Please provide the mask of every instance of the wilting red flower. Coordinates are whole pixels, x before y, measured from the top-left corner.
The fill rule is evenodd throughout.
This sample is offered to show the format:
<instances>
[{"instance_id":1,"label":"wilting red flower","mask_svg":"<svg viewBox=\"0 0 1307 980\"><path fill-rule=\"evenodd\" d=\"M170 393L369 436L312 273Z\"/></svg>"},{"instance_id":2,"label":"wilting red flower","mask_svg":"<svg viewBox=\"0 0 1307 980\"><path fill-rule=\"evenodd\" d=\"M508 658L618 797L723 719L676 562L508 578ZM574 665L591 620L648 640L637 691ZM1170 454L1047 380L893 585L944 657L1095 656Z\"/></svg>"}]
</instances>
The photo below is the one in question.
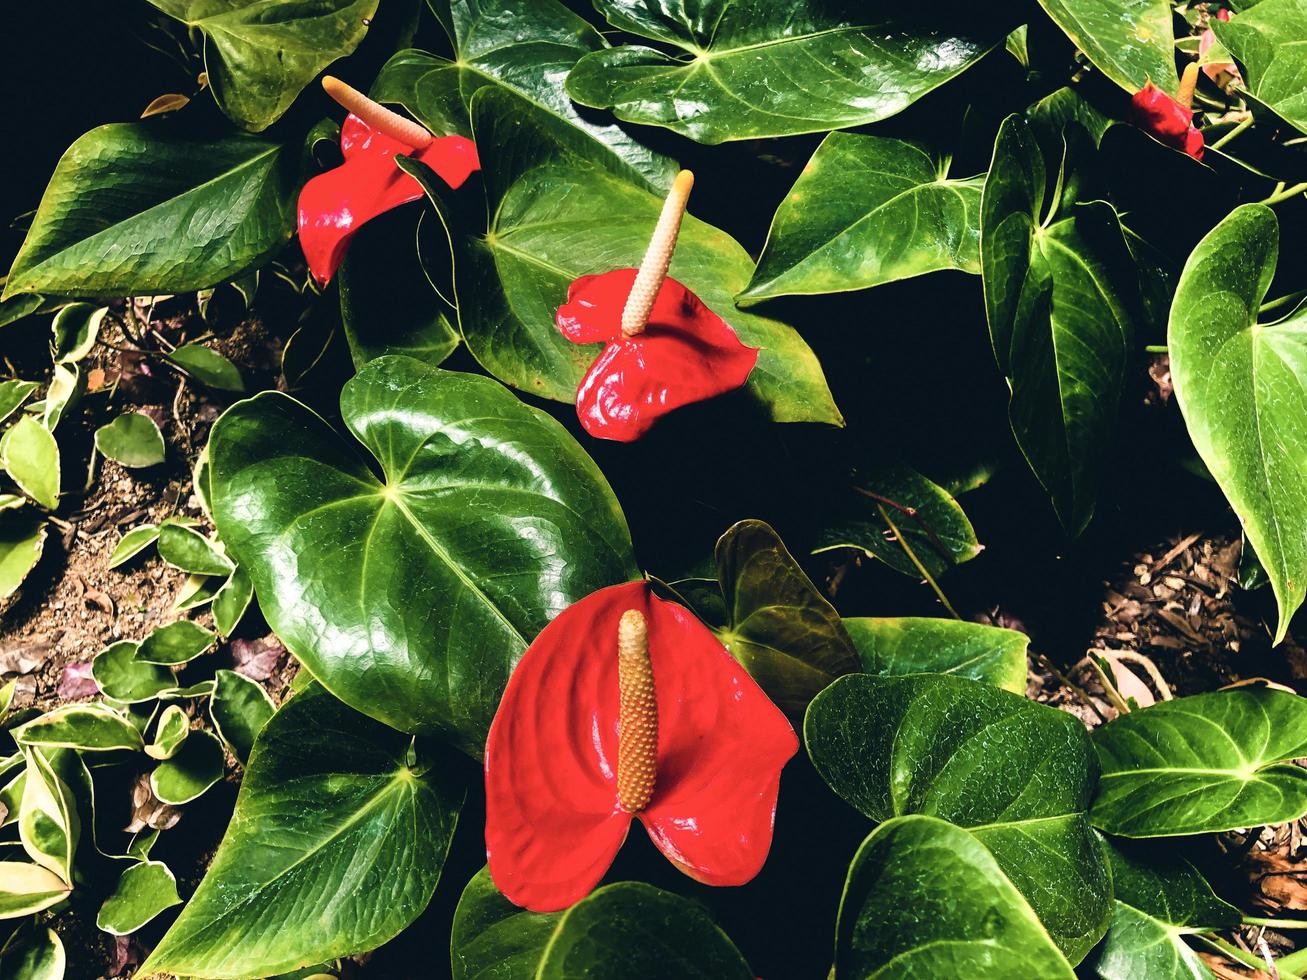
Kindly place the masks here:
<instances>
[{"instance_id":1,"label":"wilting red flower","mask_svg":"<svg viewBox=\"0 0 1307 980\"><path fill-rule=\"evenodd\" d=\"M666 201L640 268L624 269L580 277L570 285L567 300L557 311L556 324L566 338L577 344L605 343L577 390L577 411L583 426L592 436L618 441L637 440L664 415L682 406L712 398L743 386L756 363L759 350L742 345L732 328L683 284L667 276L693 178L689 171L680 171Z\"/></svg>"},{"instance_id":2,"label":"wilting red flower","mask_svg":"<svg viewBox=\"0 0 1307 980\"><path fill-rule=\"evenodd\" d=\"M393 208L420 199L424 192L416 179L400 170L393 159L397 154L415 158L435 171L451 188L458 188L480 167L474 143L463 136L432 137L417 125L330 78L323 81L332 97L344 102L339 90L346 90L350 109L356 108L371 118L367 122L352 110L341 127L340 143L344 164L309 180L301 191L298 204L298 228L301 245L314 278L322 285L329 281L344 257L351 236L364 223ZM396 131L407 138L395 138Z\"/></svg>"},{"instance_id":3,"label":"wilting red flower","mask_svg":"<svg viewBox=\"0 0 1307 980\"><path fill-rule=\"evenodd\" d=\"M492 880L509 900L534 911L553 911L569 906L589 893L604 875L626 837L633 817L640 819L656 846L687 875L711 885L741 885L759 873L770 847L781 769L797 750L798 740L787 719L706 627L681 606L653 596L646 582L633 582L600 590L568 608L540 633L513 672L491 728L485 751L487 853ZM646 650L642 675L633 656Z\"/></svg>"},{"instance_id":4,"label":"wilting red flower","mask_svg":"<svg viewBox=\"0 0 1307 980\"><path fill-rule=\"evenodd\" d=\"M1180 87L1181 99L1173 98L1150 81L1132 97L1132 115L1134 123L1168 146L1183 152L1200 161L1205 153L1203 135L1192 124L1193 112L1190 106L1193 90L1193 83L1198 71L1197 63L1191 63L1186 68Z\"/></svg>"}]
</instances>

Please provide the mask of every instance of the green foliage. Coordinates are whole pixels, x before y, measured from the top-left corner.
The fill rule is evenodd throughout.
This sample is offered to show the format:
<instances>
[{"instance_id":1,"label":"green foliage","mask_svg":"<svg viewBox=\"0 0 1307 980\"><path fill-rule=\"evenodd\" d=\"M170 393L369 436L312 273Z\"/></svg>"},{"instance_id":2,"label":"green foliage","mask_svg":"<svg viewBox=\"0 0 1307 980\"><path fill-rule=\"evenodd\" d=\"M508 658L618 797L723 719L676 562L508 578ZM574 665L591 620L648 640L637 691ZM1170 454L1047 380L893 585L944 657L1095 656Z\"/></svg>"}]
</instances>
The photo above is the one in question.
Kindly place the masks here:
<instances>
[{"instance_id":1,"label":"green foliage","mask_svg":"<svg viewBox=\"0 0 1307 980\"><path fill-rule=\"evenodd\" d=\"M1166 91L1174 91L1177 81L1174 60L1171 5L1165 0L1039 0L1044 9L1086 55L1090 61L1114 82L1133 93L1150 81Z\"/></svg>"},{"instance_id":2,"label":"green foliage","mask_svg":"<svg viewBox=\"0 0 1307 980\"><path fill-rule=\"evenodd\" d=\"M95 446L100 453L128 468L141 468L156 465L165 459L165 448L163 438L158 426L150 417L138 412L129 412L119 416L112 422L98 429L95 434Z\"/></svg>"},{"instance_id":3,"label":"green foliage","mask_svg":"<svg viewBox=\"0 0 1307 980\"><path fill-rule=\"evenodd\" d=\"M1249 92L1300 131L1307 134L1307 88L1302 79L1301 52L1307 41L1307 4L1302 0L1262 0L1257 5L1229 22L1213 21L1212 28L1219 40L1244 67Z\"/></svg>"},{"instance_id":4,"label":"green foliage","mask_svg":"<svg viewBox=\"0 0 1307 980\"><path fill-rule=\"evenodd\" d=\"M1023 696L1026 688L1028 638L1018 631L956 620L923 618L868 618L847 618L843 621L866 673L887 676L921 673L951 674L991 684Z\"/></svg>"}]
</instances>

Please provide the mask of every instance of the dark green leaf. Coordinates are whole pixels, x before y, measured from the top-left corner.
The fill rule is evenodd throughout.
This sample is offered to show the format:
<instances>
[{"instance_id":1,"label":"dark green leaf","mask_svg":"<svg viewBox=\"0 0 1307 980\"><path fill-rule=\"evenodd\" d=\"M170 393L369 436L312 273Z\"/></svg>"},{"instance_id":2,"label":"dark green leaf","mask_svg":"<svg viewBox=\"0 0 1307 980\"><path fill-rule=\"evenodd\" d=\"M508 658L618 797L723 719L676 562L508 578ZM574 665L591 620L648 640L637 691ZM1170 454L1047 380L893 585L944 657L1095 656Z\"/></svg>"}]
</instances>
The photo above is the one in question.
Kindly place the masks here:
<instances>
[{"instance_id":1,"label":"dark green leaf","mask_svg":"<svg viewBox=\"0 0 1307 980\"><path fill-rule=\"evenodd\" d=\"M190 527L174 524L161 527L158 539L159 554L166 562L188 573L227 576L233 569L233 564L219 549L217 545Z\"/></svg>"},{"instance_id":2,"label":"dark green leaf","mask_svg":"<svg viewBox=\"0 0 1307 980\"><path fill-rule=\"evenodd\" d=\"M157 424L148 416L138 412L130 412L121 415L96 431L94 439L96 449L103 455L129 468L141 468L156 465L165 459L164 440Z\"/></svg>"},{"instance_id":3,"label":"dark green leaf","mask_svg":"<svg viewBox=\"0 0 1307 980\"><path fill-rule=\"evenodd\" d=\"M174 674L165 667L142 662L136 659L138 644L131 641L119 641L108 646L98 653L92 661L92 676L102 693L116 701L128 704L146 702L156 697L159 693L175 686Z\"/></svg>"},{"instance_id":4,"label":"dark green leaf","mask_svg":"<svg viewBox=\"0 0 1307 980\"><path fill-rule=\"evenodd\" d=\"M0 599L12 596L39 560L43 551L47 531L44 519L35 514L19 512L0 514Z\"/></svg>"},{"instance_id":5,"label":"dark green leaf","mask_svg":"<svg viewBox=\"0 0 1307 980\"><path fill-rule=\"evenodd\" d=\"M1166 701L1119 717L1092 733L1103 771L1092 813L1093 824L1108 833L1130 837L1159 837L1212 832L1292 821L1307 813L1307 772L1290 761L1307 755L1307 702L1295 695L1261 687L1242 687Z\"/></svg>"},{"instance_id":6,"label":"dark green leaf","mask_svg":"<svg viewBox=\"0 0 1307 980\"><path fill-rule=\"evenodd\" d=\"M241 392L245 390L243 380L238 369L227 358L208 347L200 344L189 344L178 348L166 355L167 359L180 367L197 380L210 387L226 391Z\"/></svg>"},{"instance_id":7,"label":"dark green leaf","mask_svg":"<svg viewBox=\"0 0 1307 980\"><path fill-rule=\"evenodd\" d=\"M1100 465L1111 443L1139 306L1137 274L1114 209L1100 201L1068 207L1045 201L1045 163L1033 132L1021 116L1010 116L1001 126L983 196L981 254L987 312L995 355L1012 388L1009 418L1018 444L1049 495L1064 526L1074 534L1084 530L1094 511ZM1067 129L1073 142L1088 141L1080 128ZM1074 186L1065 172L1063 190Z\"/></svg>"},{"instance_id":8,"label":"dark green leaf","mask_svg":"<svg viewBox=\"0 0 1307 980\"><path fill-rule=\"evenodd\" d=\"M135 658L142 663L169 666L184 664L208 651L216 641L216 635L191 620L181 620L155 629L141 642Z\"/></svg>"},{"instance_id":9,"label":"dark green leaf","mask_svg":"<svg viewBox=\"0 0 1307 980\"><path fill-rule=\"evenodd\" d=\"M218 735L243 765L247 763L252 748L259 733L276 711L276 706L261 684L231 670L218 670L215 675L215 685L209 705L210 715Z\"/></svg>"},{"instance_id":10,"label":"dark green leaf","mask_svg":"<svg viewBox=\"0 0 1307 980\"><path fill-rule=\"evenodd\" d=\"M719 579L729 618L717 635L734 657L744 665L778 706L797 717L813 697L837 676L858 670L857 654L837 612L813 585L773 529L762 521L752 520L736 523L718 541L715 554Z\"/></svg>"},{"instance_id":11,"label":"dark green leaf","mask_svg":"<svg viewBox=\"0 0 1307 980\"><path fill-rule=\"evenodd\" d=\"M402 730L443 731L471 752L479 751L511 667L537 632L561 609L601 587L637 577L627 528L615 499L596 466L558 424L489 379L440 370L403 356L374 359L343 387L341 405L345 422L376 458L385 481L378 480L355 448L343 441L305 407L283 395L266 393L232 407L215 426L210 444L214 511L222 539L253 581L262 612L283 642L322 682L352 705Z\"/></svg>"},{"instance_id":12,"label":"dark green leaf","mask_svg":"<svg viewBox=\"0 0 1307 980\"><path fill-rule=\"evenodd\" d=\"M436 886L461 805L462 791L441 765L415 769L406 762L411 740L344 706L315 684L291 699L265 727L246 770L231 823L201 886L140 970L142 977L158 971L217 978L260 977L381 945L405 928L426 907Z\"/></svg>"},{"instance_id":13,"label":"dark green leaf","mask_svg":"<svg viewBox=\"0 0 1307 980\"><path fill-rule=\"evenodd\" d=\"M964 828L986 848L1037 913L1058 947L1074 962L1079 962L1105 932L1111 910L1111 885L1106 862L1087 815L1096 774L1093 749L1082 725L1073 716L988 685L943 674L885 678L856 674L838 680L813 701L804 724L805 743L818 771L836 793L874 821L916 813L940 818Z\"/></svg>"},{"instance_id":14,"label":"dark green leaf","mask_svg":"<svg viewBox=\"0 0 1307 980\"><path fill-rule=\"evenodd\" d=\"M66 954L61 940L54 930L32 923L20 933L11 937L0 951L0 976L19 978L23 980L64 980L66 965Z\"/></svg>"},{"instance_id":15,"label":"dark green leaf","mask_svg":"<svg viewBox=\"0 0 1307 980\"><path fill-rule=\"evenodd\" d=\"M1302 53L1307 43L1307 2L1303 0L1262 0L1255 7L1240 13L1226 23L1211 18L1211 26L1217 37L1244 67L1246 83L1251 94L1300 131L1307 133L1307 81L1304 77Z\"/></svg>"},{"instance_id":16,"label":"dark green leaf","mask_svg":"<svg viewBox=\"0 0 1307 980\"><path fill-rule=\"evenodd\" d=\"M165 910L182 903L177 892L175 877L165 864L147 861L132 866L122 873L114 890L103 902L96 919L98 928L113 935L129 935L147 924Z\"/></svg>"},{"instance_id":17,"label":"dark green leaf","mask_svg":"<svg viewBox=\"0 0 1307 980\"><path fill-rule=\"evenodd\" d=\"M4 296L36 290L62 295L118 296L192 291L228 279L271 258L289 239L295 227L295 203L299 180L298 151L258 139L239 137L202 141L170 135L165 127L138 123L101 126L78 139L57 165L8 278Z\"/></svg>"},{"instance_id":18,"label":"dark green leaf","mask_svg":"<svg viewBox=\"0 0 1307 980\"><path fill-rule=\"evenodd\" d=\"M0 423L6 421L28 398L38 387L38 383L14 379L0 382Z\"/></svg>"},{"instance_id":19,"label":"dark green leaf","mask_svg":"<svg viewBox=\"0 0 1307 980\"><path fill-rule=\"evenodd\" d=\"M1273 323L1259 323L1258 312L1275 274L1279 245L1278 220L1268 207L1253 204L1237 208L1200 242L1184 266L1171 311L1168 340L1174 389L1195 448L1230 503L1270 579L1280 615L1274 641L1283 640L1291 618L1307 594L1307 538L1301 532L1307 516L1307 307L1301 306Z\"/></svg>"},{"instance_id":20,"label":"dark green leaf","mask_svg":"<svg viewBox=\"0 0 1307 980\"><path fill-rule=\"evenodd\" d=\"M1167 92L1174 93L1177 86L1171 4L1164 0L1040 0L1042 6L1073 42L1107 77L1132 94L1150 81Z\"/></svg>"},{"instance_id":21,"label":"dark green leaf","mask_svg":"<svg viewBox=\"0 0 1307 980\"><path fill-rule=\"evenodd\" d=\"M1025 635L1014 630L955 620L910 617L906 618L847 618L843 620L866 673L887 676L924 673L951 674L994 685L1017 694L1025 694L1027 673L1026 654L1029 640Z\"/></svg>"},{"instance_id":22,"label":"dark green leaf","mask_svg":"<svg viewBox=\"0 0 1307 980\"><path fill-rule=\"evenodd\" d=\"M205 34L205 67L217 102L227 116L246 129L262 131L286 111L302 89L328 64L353 52L364 37L378 6L378 0L306 0L271 8L262 0L149 0L157 9Z\"/></svg>"},{"instance_id":23,"label":"dark green leaf","mask_svg":"<svg viewBox=\"0 0 1307 980\"><path fill-rule=\"evenodd\" d=\"M959 504L947 491L908 466L889 462L853 472L851 486L823 508L814 554L845 547L862 550L900 572L914 578L923 577L917 561L935 578L955 565L972 559L982 551L973 527ZM906 543L916 561L911 558L902 543Z\"/></svg>"},{"instance_id":24,"label":"dark green leaf","mask_svg":"<svg viewBox=\"0 0 1307 980\"><path fill-rule=\"evenodd\" d=\"M884 12L859 4L806 2L780 5L769 0L710 0L690 5L668 0L596 0L596 6L613 26L679 49L671 54L634 44L586 55L568 77L568 94L584 105L612 109L619 119L663 126L705 143L816 132L862 125L891 116L965 69L1004 37L1013 24L995 11L950 4L922 15L906 7Z\"/></svg>"},{"instance_id":25,"label":"dark green leaf","mask_svg":"<svg viewBox=\"0 0 1307 980\"><path fill-rule=\"evenodd\" d=\"M58 446L51 432L34 418L24 415L6 431L0 445L0 452L5 470L23 492L45 508L52 510L57 507L60 489L60 459Z\"/></svg>"},{"instance_id":26,"label":"dark green leaf","mask_svg":"<svg viewBox=\"0 0 1307 980\"><path fill-rule=\"evenodd\" d=\"M896 980L938 980L943 977L983 977L987 980L1073 980L1075 974L1030 907L983 844L966 831L931 816L899 816L884 823L865 840L853 860L840 904L833 980L868 980L892 977Z\"/></svg>"},{"instance_id":27,"label":"dark green leaf","mask_svg":"<svg viewBox=\"0 0 1307 980\"><path fill-rule=\"evenodd\" d=\"M781 295L830 293L863 288L944 269L979 273L980 204L984 175L960 180L947 178L947 164L918 144L870 135L832 133L823 141L776 212L758 265L739 300L746 303Z\"/></svg>"},{"instance_id":28,"label":"dark green leaf","mask_svg":"<svg viewBox=\"0 0 1307 980\"><path fill-rule=\"evenodd\" d=\"M175 754L160 764L150 775L150 785L155 797L163 803L181 805L198 798L222 778L225 763L222 745L217 738L207 731L197 729L188 734Z\"/></svg>"},{"instance_id":29,"label":"dark green leaf","mask_svg":"<svg viewBox=\"0 0 1307 980\"><path fill-rule=\"evenodd\" d=\"M253 584L244 569L237 567L233 571L227 581L218 591L213 600L212 610L216 630L221 637L226 638L230 636L239 624L250 604L253 594Z\"/></svg>"},{"instance_id":30,"label":"dark green leaf","mask_svg":"<svg viewBox=\"0 0 1307 980\"><path fill-rule=\"evenodd\" d=\"M461 895L454 916L450 943L453 980L537 980L542 952L552 938L563 913L535 913L512 904L496 888L487 868L483 868L471 879Z\"/></svg>"}]
</instances>

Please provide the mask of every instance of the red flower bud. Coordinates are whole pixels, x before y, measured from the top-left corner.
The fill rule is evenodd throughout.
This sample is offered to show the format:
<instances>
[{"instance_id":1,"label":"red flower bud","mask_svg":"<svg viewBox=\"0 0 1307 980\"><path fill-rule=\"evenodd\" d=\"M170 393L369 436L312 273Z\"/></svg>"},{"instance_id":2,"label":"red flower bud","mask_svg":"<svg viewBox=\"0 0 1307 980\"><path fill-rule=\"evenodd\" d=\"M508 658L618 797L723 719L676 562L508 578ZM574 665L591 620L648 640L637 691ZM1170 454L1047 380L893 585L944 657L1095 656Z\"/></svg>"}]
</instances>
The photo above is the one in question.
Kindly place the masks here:
<instances>
[{"instance_id":1,"label":"red flower bud","mask_svg":"<svg viewBox=\"0 0 1307 980\"><path fill-rule=\"evenodd\" d=\"M759 872L770 848L781 769L797 750L799 742L789 722L707 628L683 607L653 596L646 582L633 582L600 590L566 609L534 640L511 676L489 734L485 754L487 855L492 878L508 900L537 912L564 909L589 893L605 874L635 819L641 820L654 844L687 875L710 885L743 885ZM650 769L647 741L657 744ZM657 715L650 715L649 683Z\"/></svg>"},{"instance_id":2,"label":"red flower bud","mask_svg":"<svg viewBox=\"0 0 1307 980\"><path fill-rule=\"evenodd\" d=\"M1193 111L1179 101L1149 82L1132 97L1132 119L1138 127L1148 132L1165 145L1184 152L1198 160L1203 159L1204 147L1202 134L1192 125Z\"/></svg>"}]
</instances>

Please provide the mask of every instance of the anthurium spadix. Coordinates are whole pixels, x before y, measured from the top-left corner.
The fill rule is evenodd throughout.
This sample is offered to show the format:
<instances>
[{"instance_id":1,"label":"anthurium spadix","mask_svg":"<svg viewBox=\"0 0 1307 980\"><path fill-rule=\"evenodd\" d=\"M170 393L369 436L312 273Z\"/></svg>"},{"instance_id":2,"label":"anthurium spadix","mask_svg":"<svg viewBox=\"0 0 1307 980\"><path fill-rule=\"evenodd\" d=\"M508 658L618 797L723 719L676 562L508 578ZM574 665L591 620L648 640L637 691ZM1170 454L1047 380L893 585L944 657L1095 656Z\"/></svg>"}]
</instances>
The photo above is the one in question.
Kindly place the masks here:
<instances>
[{"instance_id":1,"label":"anthurium spadix","mask_svg":"<svg viewBox=\"0 0 1307 980\"><path fill-rule=\"evenodd\" d=\"M557 309L556 324L567 340L580 344L601 342L605 345L578 387L576 402L581 424L593 437L632 442L650 429L662 416L678 408L721 395L744 385L757 362L758 350L742 344L733 329L690 290L668 274L693 179L690 171L680 171L669 193L640 268L579 277L569 287L567 302Z\"/></svg>"},{"instance_id":2,"label":"anthurium spadix","mask_svg":"<svg viewBox=\"0 0 1307 980\"><path fill-rule=\"evenodd\" d=\"M798 738L783 714L702 623L683 607L654 596L646 582L633 582L598 590L565 610L537 636L512 674L490 730L485 752L487 855L495 885L511 902L541 913L566 908L588 894L602 878L625 840L633 819L639 819L657 847L688 876L710 885L740 885L752 879L764 864L771 842L781 769L798 749Z\"/></svg>"},{"instance_id":3,"label":"anthurium spadix","mask_svg":"<svg viewBox=\"0 0 1307 980\"><path fill-rule=\"evenodd\" d=\"M321 284L328 282L343 259L351 237L362 224L396 207L420 199L424 194L418 182L394 163L396 154L415 158L434 170L452 188L458 188L480 167L474 143L461 135L435 137L419 124L379 104L330 75L322 80L325 91L349 112L341 129L340 144L344 163L306 182L298 201L298 233L312 275Z\"/></svg>"}]
</instances>

